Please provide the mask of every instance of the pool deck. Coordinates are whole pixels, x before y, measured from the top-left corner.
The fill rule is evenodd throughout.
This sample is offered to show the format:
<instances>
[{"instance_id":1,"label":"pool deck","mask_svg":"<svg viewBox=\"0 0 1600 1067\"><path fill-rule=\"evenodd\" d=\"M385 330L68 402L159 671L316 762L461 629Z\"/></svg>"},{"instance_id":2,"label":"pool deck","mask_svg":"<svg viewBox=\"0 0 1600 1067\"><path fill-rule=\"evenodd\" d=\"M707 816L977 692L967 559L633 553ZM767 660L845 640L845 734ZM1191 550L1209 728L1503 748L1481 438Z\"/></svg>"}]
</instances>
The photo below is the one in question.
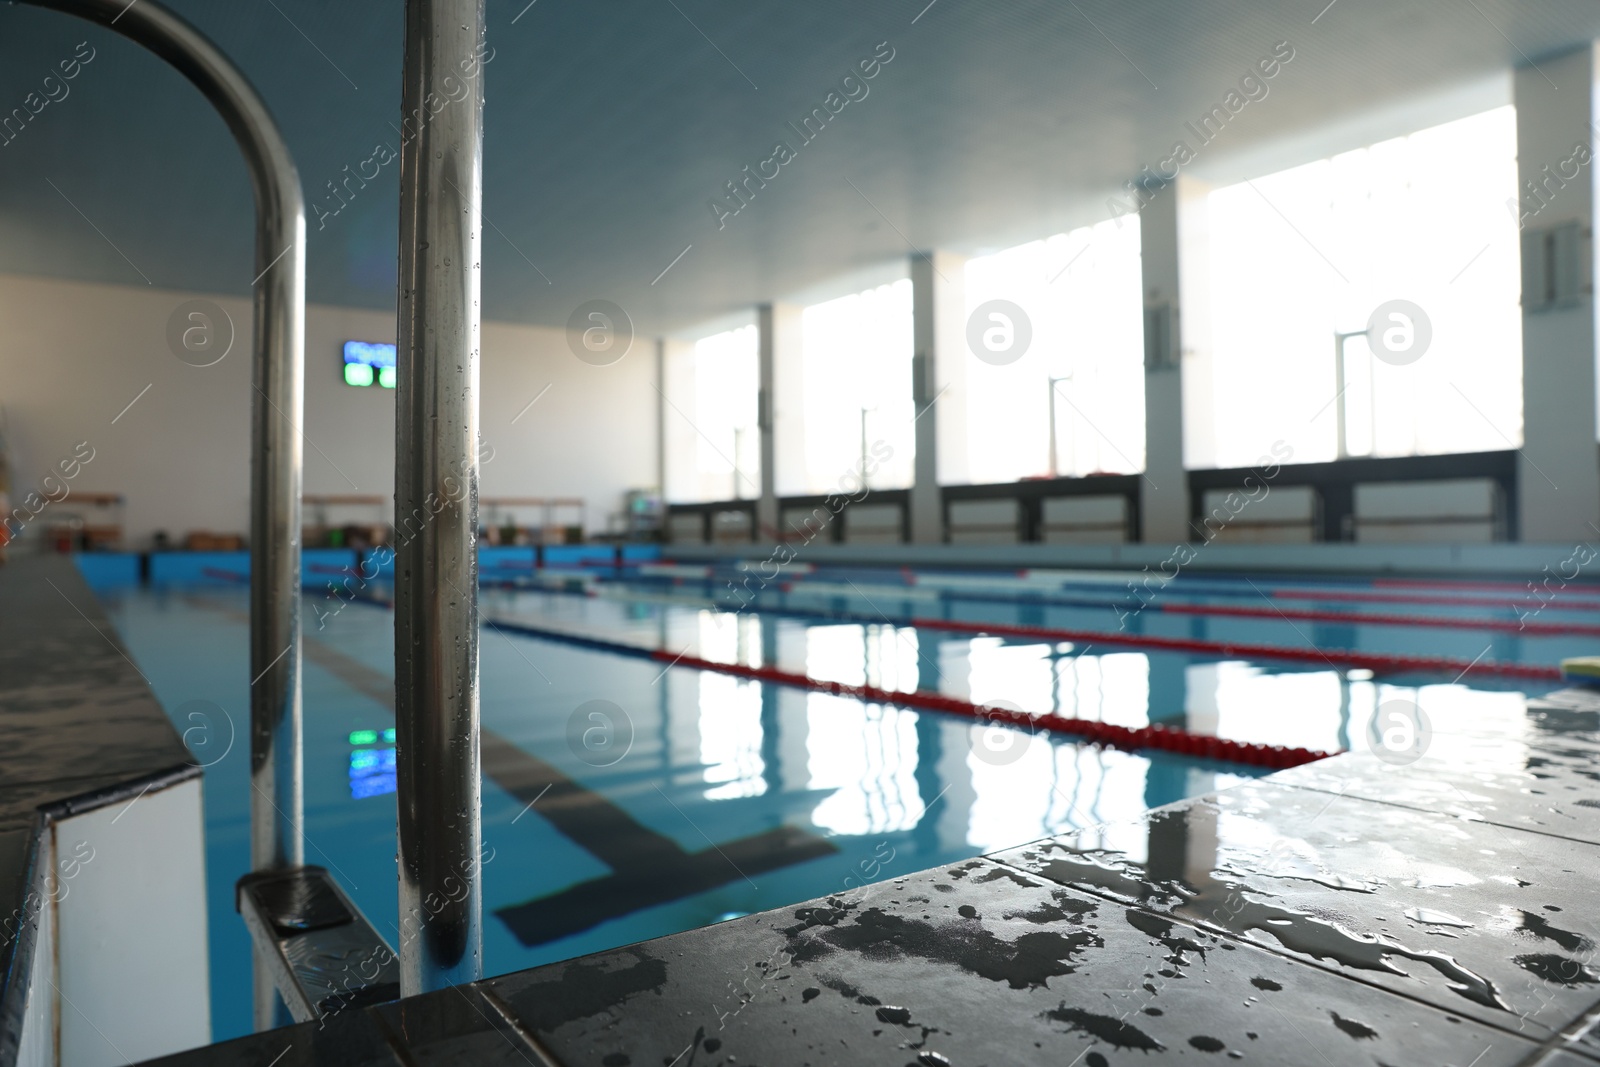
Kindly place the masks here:
<instances>
[{"instance_id":1,"label":"pool deck","mask_svg":"<svg viewBox=\"0 0 1600 1067\"><path fill-rule=\"evenodd\" d=\"M20 557L0 568L0 737L0 1064L16 1060L30 995L30 977L40 972L34 970L41 912L67 893L52 880L52 861L46 841L51 825L199 778L202 774L131 660L71 559L64 556Z\"/></svg>"},{"instance_id":2,"label":"pool deck","mask_svg":"<svg viewBox=\"0 0 1600 1067\"><path fill-rule=\"evenodd\" d=\"M1575 689L1531 702L1526 723L1438 735L1419 761L1398 767L1362 750L1112 824L857 888L858 872L841 869L837 895L623 948L151 1061L167 1065L531 1064L660 1067L777 1064L961 1065L1019 1063L1099 1067L1165 1058L1202 1062L1577 1067L1600 1060L1600 693Z\"/></svg>"}]
</instances>

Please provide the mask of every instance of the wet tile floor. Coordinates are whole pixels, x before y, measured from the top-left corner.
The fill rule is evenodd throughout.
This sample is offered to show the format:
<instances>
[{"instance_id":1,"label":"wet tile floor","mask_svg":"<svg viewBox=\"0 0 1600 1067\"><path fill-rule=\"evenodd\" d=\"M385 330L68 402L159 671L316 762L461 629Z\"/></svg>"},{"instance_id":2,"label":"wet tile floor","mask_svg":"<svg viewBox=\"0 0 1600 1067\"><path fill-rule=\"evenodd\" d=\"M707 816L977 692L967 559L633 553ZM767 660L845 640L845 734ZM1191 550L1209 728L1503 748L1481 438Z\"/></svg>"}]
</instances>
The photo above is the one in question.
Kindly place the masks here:
<instances>
[{"instance_id":1,"label":"wet tile floor","mask_svg":"<svg viewBox=\"0 0 1600 1067\"><path fill-rule=\"evenodd\" d=\"M359 1016L261 1034L160 1061L171 1065L516 1063L655 1067L858 1064L934 1067L1014 1063L1108 1067L1165 1058L1199 1062L1576 1067L1600 1062L1600 907L1600 693L1573 689L1531 702L1520 722L1482 721L1440 737L1430 754L1402 767L1353 753L1115 822L765 913L369 1010Z\"/></svg>"}]
</instances>

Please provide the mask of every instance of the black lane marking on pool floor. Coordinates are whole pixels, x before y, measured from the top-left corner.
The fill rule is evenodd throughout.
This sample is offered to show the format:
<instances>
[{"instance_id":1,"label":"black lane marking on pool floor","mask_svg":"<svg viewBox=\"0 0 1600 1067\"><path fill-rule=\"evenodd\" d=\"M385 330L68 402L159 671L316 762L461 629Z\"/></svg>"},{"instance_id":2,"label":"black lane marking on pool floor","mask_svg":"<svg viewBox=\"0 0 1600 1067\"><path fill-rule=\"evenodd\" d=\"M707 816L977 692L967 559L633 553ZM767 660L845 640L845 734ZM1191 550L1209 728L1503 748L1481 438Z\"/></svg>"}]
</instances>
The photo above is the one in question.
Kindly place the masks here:
<instances>
[{"instance_id":1,"label":"black lane marking on pool floor","mask_svg":"<svg viewBox=\"0 0 1600 1067\"><path fill-rule=\"evenodd\" d=\"M775 870L838 853L838 848L825 838L788 825L690 853L668 837L646 827L600 793L589 789L490 729L481 729L482 770L501 788L535 809L561 834L611 868L612 874L575 885L557 893L501 909L495 913L524 946L540 945L588 930L606 921ZM317 638L303 642L304 656L393 713L394 683L392 678ZM194 605L247 620L232 609L199 598L189 598Z\"/></svg>"},{"instance_id":2,"label":"black lane marking on pool floor","mask_svg":"<svg viewBox=\"0 0 1600 1067\"><path fill-rule=\"evenodd\" d=\"M605 921L779 869L837 853L830 841L795 827L783 826L691 853L666 836L645 827L619 807L486 729L482 739L483 771L501 787L526 803L538 802L535 810L564 835L609 865L613 873L494 912L525 947L544 944L587 930Z\"/></svg>"}]
</instances>

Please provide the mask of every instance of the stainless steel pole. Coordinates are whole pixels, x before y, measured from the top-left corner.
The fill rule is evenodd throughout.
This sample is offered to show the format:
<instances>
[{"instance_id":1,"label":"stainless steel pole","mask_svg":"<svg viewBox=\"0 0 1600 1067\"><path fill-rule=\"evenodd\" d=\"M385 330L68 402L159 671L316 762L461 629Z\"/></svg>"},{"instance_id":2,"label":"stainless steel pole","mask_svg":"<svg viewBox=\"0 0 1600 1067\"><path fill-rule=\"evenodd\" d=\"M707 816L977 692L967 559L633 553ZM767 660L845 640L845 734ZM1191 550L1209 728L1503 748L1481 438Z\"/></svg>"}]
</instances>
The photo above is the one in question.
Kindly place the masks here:
<instances>
[{"instance_id":1,"label":"stainless steel pole","mask_svg":"<svg viewBox=\"0 0 1600 1067\"><path fill-rule=\"evenodd\" d=\"M256 871L303 864L300 562L305 272L303 199L296 167L269 110L240 70L194 26L153 0L21 0L26 3L79 16L111 29L165 59L203 93L230 128L244 157L254 190L256 222L252 383L250 675L251 679L251 863ZM259 958L256 969L257 1026L271 1026L275 993Z\"/></svg>"},{"instance_id":2,"label":"stainless steel pole","mask_svg":"<svg viewBox=\"0 0 1600 1067\"><path fill-rule=\"evenodd\" d=\"M401 991L408 996L481 977L480 773L477 537L482 117L482 77L466 76L483 56L484 0L406 0L400 205L396 506L397 547L395 632Z\"/></svg>"}]
</instances>

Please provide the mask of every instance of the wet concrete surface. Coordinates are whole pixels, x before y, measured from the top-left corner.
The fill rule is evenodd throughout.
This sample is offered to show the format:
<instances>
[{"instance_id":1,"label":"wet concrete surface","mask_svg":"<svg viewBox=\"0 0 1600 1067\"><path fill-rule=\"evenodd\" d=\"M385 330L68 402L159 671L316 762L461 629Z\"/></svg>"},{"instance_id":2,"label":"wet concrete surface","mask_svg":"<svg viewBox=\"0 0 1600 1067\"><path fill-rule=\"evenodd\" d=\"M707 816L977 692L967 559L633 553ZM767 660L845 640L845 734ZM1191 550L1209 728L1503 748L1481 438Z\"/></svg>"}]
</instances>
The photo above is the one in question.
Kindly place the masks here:
<instances>
[{"instance_id":1,"label":"wet concrete surface","mask_svg":"<svg viewBox=\"0 0 1600 1067\"><path fill-rule=\"evenodd\" d=\"M150 775L200 774L167 716L116 637L115 632L69 556L18 557L0 571L0 644L0 828L30 825L41 809L149 780Z\"/></svg>"},{"instance_id":2,"label":"wet concrete surface","mask_svg":"<svg viewBox=\"0 0 1600 1067\"><path fill-rule=\"evenodd\" d=\"M1239 938L1444 1009L1542 1040L1575 1021L1600 997L1600 980L1593 959L1600 918L1592 905L1600 847L1443 815L1272 784L1251 784L1153 813L1148 818L1148 852L1135 835L1104 828L1003 853L995 859L1083 891L1093 892ZM1175 841L1189 846L1173 857Z\"/></svg>"},{"instance_id":3,"label":"wet concrete surface","mask_svg":"<svg viewBox=\"0 0 1600 1067\"><path fill-rule=\"evenodd\" d=\"M1287 1064L1328 1059L1334 1063L1520 1063L1533 1044L1446 1011L1422 1007L1263 949L977 859L814 904L565 965L486 982L564 1063L765 1063L832 1064L1131 1063L1160 1058Z\"/></svg>"},{"instance_id":4,"label":"wet concrete surface","mask_svg":"<svg viewBox=\"0 0 1600 1067\"><path fill-rule=\"evenodd\" d=\"M816 901L389 1005L314 1025L281 1030L159 1061L165 1064L473 1063L639 1067L860 1064L930 1067L1015 1063L1107 1067L1169 1058L1214 1063L1582 1067L1600 1063L1600 845L1586 800L1596 779L1585 753L1600 752L1600 699L1581 692L1531 704L1528 715L1466 722L1435 742L1445 755L1399 767L1353 753L1105 826L846 892Z\"/></svg>"},{"instance_id":5,"label":"wet concrete surface","mask_svg":"<svg viewBox=\"0 0 1600 1067\"><path fill-rule=\"evenodd\" d=\"M0 1064L15 1058L26 1004L42 891L41 841L51 821L134 798L202 774L122 645L70 557L53 555L40 557L18 556L0 570L0 706Z\"/></svg>"},{"instance_id":6,"label":"wet concrete surface","mask_svg":"<svg viewBox=\"0 0 1600 1067\"><path fill-rule=\"evenodd\" d=\"M1389 764L1364 748L1335 760L1310 764L1273 776L1272 781L1455 815L1600 844L1600 689L1569 689L1528 701L1525 715L1477 715L1436 724L1430 744L1420 760L1408 765Z\"/></svg>"},{"instance_id":7,"label":"wet concrete surface","mask_svg":"<svg viewBox=\"0 0 1600 1067\"><path fill-rule=\"evenodd\" d=\"M423 997L327 1025L278 1031L160 1062L253 1065L293 1051L280 1062L392 1063L382 1044L398 1044L412 1063L661 1065L708 1064L906 1064L915 1067L999 1063L1111 1065L1165 1058L1204 1062L1509 1065L1525 1062L1538 1048L1533 1041L1226 937L979 859L844 895ZM358 1034L382 1039L376 1048L351 1048Z\"/></svg>"}]
</instances>

